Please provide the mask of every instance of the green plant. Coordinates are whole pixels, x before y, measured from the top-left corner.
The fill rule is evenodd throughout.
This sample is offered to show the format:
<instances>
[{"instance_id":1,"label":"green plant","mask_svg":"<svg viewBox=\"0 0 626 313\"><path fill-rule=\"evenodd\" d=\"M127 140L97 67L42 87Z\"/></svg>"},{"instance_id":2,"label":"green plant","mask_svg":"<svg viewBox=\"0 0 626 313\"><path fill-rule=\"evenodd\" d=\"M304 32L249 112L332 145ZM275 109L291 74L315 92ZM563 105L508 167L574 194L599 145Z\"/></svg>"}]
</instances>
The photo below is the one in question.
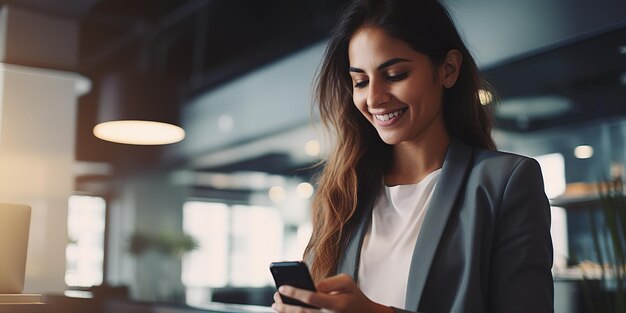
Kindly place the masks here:
<instances>
[{"instance_id":1,"label":"green plant","mask_svg":"<svg viewBox=\"0 0 626 313\"><path fill-rule=\"evenodd\" d=\"M137 232L130 236L129 251L132 255L138 256L149 250L154 250L164 254L179 257L186 253L194 250L198 248L198 242L190 235L182 233L177 233L165 232L158 234L146 234Z\"/></svg>"},{"instance_id":2,"label":"green plant","mask_svg":"<svg viewBox=\"0 0 626 313\"><path fill-rule=\"evenodd\" d=\"M626 312L626 196L621 178L617 178L607 182L599 184L599 197L602 220L598 219L591 209L589 212L591 232L594 251L598 258L599 264L599 274L592 278L585 274L583 286L583 291L589 307L593 313L619 313Z\"/></svg>"}]
</instances>

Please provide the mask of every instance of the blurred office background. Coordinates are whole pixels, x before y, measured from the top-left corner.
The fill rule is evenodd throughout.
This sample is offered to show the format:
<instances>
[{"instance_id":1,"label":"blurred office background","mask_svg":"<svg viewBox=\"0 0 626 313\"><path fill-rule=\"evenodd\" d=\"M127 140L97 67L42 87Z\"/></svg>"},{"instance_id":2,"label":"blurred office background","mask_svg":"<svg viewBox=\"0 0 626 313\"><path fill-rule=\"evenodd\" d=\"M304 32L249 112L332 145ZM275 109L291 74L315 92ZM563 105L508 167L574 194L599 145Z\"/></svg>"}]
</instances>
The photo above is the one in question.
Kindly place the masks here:
<instances>
[{"instance_id":1,"label":"blurred office background","mask_svg":"<svg viewBox=\"0 0 626 313\"><path fill-rule=\"evenodd\" d=\"M133 302L207 306L212 301L264 305L271 303L272 281L267 265L272 261L300 259L311 231L310 206L318 165L334 140L324 135L313 109L311 88L330 29L344 1L162 0L4 0L0 10L0 201L27 203L33 206L25 292L84 297L115 295ZM613 0L589 1L446 0L448 6L487 80L497 89L501 102L495 106L494 94L481 94L484 104L494 112L496 127L494 134L500 149L538 158L544 172L547 194L553 200L556 312L585 312L577 283L582 277L576 266L582 260L597 262L589 229L587 208L597 206L594 183L622 175L626 154L626 2ZM167 145L136 145L104 141L94 136L93 126L114 117L167 121L185 129L184 140Z\"/></svg>"}]
</instances>

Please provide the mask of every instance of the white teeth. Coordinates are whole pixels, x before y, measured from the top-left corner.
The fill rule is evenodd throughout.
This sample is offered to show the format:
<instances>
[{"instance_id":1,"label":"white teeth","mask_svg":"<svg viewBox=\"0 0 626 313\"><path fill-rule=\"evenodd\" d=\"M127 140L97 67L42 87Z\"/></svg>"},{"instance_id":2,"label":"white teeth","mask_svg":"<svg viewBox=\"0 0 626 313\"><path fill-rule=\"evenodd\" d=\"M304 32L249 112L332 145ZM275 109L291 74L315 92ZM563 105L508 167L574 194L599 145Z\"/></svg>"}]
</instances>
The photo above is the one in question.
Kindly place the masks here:
<instances>
[{"instance_id":1,"label":"white teeth","mask_svg":"<svg viewBox=\"0 0 626 313\"><path fill-rule=\"evenodd\" d=\"M395 111L391 113L379 115L375 115L376 119L380 120L381 121L387 121L394 117L396 117L400 115L404 112L404 109L396 111Z\"/></svg>"}]
</instances>

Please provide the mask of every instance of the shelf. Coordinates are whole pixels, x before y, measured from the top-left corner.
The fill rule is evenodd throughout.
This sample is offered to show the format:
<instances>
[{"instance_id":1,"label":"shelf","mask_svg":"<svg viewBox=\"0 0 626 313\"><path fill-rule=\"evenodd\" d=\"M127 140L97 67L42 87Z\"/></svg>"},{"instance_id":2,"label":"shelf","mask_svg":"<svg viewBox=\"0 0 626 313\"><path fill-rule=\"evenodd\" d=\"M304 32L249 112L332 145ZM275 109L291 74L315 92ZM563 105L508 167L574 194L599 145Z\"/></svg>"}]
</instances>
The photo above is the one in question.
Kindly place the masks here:
<instances>
[{"instance_id":1,"label":"shelf","mask_svg":"<svg viewBox=\"0 0 626 313\"><path fill-rule=\"evenodd\" d=\"M587 195L585 196L574 196L560 197L550 200L550 205L553 206L562 207L566 209L587 209L598 204L600 200L599 196L595 195Z\"/></svg>"},{"instance_id":2,"label":"shelf","mask_svg":"<svg viewBox=\"0 0 626 313\"><path fill-rule=\"evenodd\" d=\"M586 209L597 205L599 201L598 188L598 184L592 183L583 183L580 182L576 183L571 183L567 184L565 192L559 197L550 200L551 206L555 206L562 207L569 210L572 209Z\"/></svg>"}]
</instances>

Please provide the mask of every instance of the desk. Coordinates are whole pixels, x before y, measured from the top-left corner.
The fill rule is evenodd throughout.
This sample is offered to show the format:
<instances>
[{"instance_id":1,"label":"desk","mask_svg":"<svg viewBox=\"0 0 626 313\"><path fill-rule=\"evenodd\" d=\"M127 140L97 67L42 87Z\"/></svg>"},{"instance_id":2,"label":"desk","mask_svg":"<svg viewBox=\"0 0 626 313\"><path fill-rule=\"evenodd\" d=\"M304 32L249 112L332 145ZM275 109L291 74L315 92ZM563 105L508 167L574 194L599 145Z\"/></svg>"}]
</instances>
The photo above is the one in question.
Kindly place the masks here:
<instances>
[{"instance_id":1,"label":"desk","mask_svg":"<svg viewBox=\"0 0 626 313\"><path fill-rule=\"evenodd\" d=\"M0 313L44 313L47 306L43 303L30 303L28 304L0 304Z\"/></svg>"},{"instance_id":2,"label":"desk","mask_svg":"<svg viewBox=\"0 0 626 313\"><path fill-rule=\"evenodd\" d=\"M105 304L103 312L108 313L271 313L275 311L268 307L219 303L212 303L199 307L194 307L178 304L157 303L130 301L110 301Z\"/></svg>"},{"instance_id":3,"label":"desk","mask_svg":"<svg viewBox=\"0 0 626 313\"><path fill-rule=\"evenodd\" d=\"M41 294L0 294L0 313L36 313L45 312L46 306L43 302Z\"/></svg>"},{"instance_id":4,"label":"desk","mask_svg":"<svg viewBox=\"0 0 626 313\"><path fill-rule=\"evenodd\" d=\"M45 313L271 313L275 311L268 307L219 303L210 303L200 307L193 307L182 304L157 302L139 301L135 301L126 299L86 298L75 298L58 295L44 295ZM4 311L0 311L0 313L5 313Z\"/></svg>"}]
</instances>

